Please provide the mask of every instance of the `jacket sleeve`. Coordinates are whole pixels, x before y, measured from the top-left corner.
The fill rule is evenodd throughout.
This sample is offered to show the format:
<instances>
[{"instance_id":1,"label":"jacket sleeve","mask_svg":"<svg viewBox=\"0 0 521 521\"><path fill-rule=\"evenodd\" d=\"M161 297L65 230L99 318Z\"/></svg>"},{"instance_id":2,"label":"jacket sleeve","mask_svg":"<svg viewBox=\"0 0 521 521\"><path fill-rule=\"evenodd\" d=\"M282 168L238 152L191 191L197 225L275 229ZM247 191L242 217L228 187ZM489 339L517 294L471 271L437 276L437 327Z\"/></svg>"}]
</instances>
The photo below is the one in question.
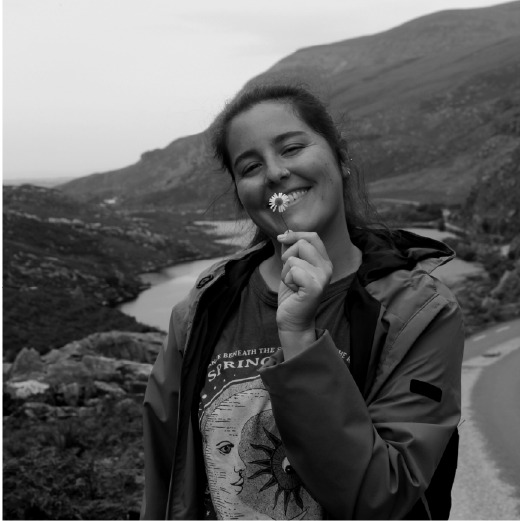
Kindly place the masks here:
<instances>
[{"instance_id":1,"label":"jacket sleeve","mask_svg":"<svg viewBox=\"0 0 521 521\"><path fill-rule=\"evenodd\" d=\"M406 515L427 487L460 416L460 384L464 334L459 306L453 302L447 302L407 351L367 405L348 369L340 359L338 352L328 332L324 332L312 346L290 360L260 370L263 381L271 396L273 411L289 460L311 494L334 519L399 519Z\"/></svg>"},{"instance_id":2,"label":"jacket sleeve","mask_svg":"<svg viewBox=\"0 0 521 521\"><path fill-rule=\"evenodd\" d=\"M175 307L172 312L169 325L169 332L165 343L159 353L150 375L144 399L143 420L145 470L145 487L141 512L141 519L165 519L168 497L171 469L176 441L178 402L182 356L178 347L184 345L184 337L186 333L184 309L186 305L183 301Z\"/></svg>"}]
</instances>

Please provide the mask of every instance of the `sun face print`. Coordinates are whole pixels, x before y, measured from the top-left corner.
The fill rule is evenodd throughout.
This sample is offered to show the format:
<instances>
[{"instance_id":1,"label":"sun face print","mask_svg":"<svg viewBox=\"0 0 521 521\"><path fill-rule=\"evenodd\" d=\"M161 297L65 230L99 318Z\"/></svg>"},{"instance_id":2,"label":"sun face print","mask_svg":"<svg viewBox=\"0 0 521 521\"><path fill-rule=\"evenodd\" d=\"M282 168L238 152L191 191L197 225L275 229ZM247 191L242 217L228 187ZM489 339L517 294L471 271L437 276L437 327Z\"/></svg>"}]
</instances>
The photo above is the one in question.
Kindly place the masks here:
<instances>
[{"instance_id":1,"label":"sun face print","mask_svg":"<svg viewBox=\"0 0 521 521\"><path fill-rule=\"evenodd\" d=\"M323 519L322 508L310 495L288 461L272 412L268 392L264 387L258 376L252 379L234 382L222 390L205 408L200 423L208 484L212 504L219 519Z\"/></svg>"},{"instance_id":2,"label":"sun face print","mask_svg":"<svg viewBox=\"0 0 521 521\"><path fill-rule=\"evenodd\" d=\"M250 444L253 448L261 450L265 452L267 458L248 462L262 467L248 479L253 479L267 475L271 477L262 487L259 491L263 491L271 487L277 486L273 509L277 506L278 498L283 492L284 498L284 514L286 515L289 502L292 494L295 501L299 508L303 509L304 505L301 497L302 482L296 473L292 468L286 456L285 450L280 439L265 428L264 431L272 446L256 444Z\"/></svg>"},{"instance_id":3,"label":"sun face print","mask_svg":"<svg viewBox=\"0 0 521 521\"><path fill-rule=\"evenodd\" d=\"M267 410L250 418L243 427L239 449L239 453L246 466L244 488L241 497L260 513L266 514L273 519L323 519L323 511L319 504L313 499L300 478L289 462L271 410Z\"/></svg>"}]
</instances>

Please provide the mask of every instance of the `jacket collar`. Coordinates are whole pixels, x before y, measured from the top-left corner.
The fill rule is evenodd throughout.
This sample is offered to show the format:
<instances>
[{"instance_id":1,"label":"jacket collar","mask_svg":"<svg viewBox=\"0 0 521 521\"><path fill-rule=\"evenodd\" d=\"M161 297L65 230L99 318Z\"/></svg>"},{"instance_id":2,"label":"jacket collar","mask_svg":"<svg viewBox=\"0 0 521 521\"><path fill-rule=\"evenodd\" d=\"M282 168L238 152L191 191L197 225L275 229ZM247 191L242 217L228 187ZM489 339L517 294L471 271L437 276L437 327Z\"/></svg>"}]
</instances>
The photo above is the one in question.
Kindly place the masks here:
<instances>
[{"instance_id":1,"label":"jacket collar","mask_svg":"<svg viewBox=\"0 0 521 521\"><path fill-rule=\"evenodd\" d=\"M354 228L350 230L351 241L363 252L362 263L358 271L358 277L361 284L365 286L388 275L393 272L401 269L410 270L418 266L428 273L432 272L436 268L446 263L455 257L454 251L442 242L403 230L371 229ZM200 290L204 285L206 290L223 277L226 284L232 286L234 281L242 274L243 270L252 271L261 262L273 253L273 247L270 241L264 241L252 247L240 251L221 261L202 273L198 279L196 285ZM207 278L208 284L199 285Z\"/></svg>"}]
</instances>

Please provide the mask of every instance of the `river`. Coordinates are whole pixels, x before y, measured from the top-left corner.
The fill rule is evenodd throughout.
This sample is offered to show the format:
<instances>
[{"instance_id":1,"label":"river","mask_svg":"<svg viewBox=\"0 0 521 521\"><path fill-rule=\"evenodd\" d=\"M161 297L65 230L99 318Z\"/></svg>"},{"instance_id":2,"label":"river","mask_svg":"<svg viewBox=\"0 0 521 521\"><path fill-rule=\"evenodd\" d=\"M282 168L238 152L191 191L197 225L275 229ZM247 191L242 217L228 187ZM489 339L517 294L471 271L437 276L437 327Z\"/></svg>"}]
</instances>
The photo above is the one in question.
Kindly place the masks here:
<instances>
[{"instance_id":1,"label":"river","mask_svg":"<svg viewBox=\"0 0 521 521\"><path fill-rule=\"evenodd\" d=\"M144 281L150 283L151 287L144 291L133 301L122 304L119 308L122 312L134 317L141 323L157 327L164 331L168 330L168 323L172 307L186 296L201 272L219 260L218 258L183 263L165 269L158 273L146 274L141 277ZM222 236L218 240L233 244L240 248L249 242L250 231L245 221L234 223L221 221L219 222L202 222L196 223L210 227L212 235ZM435 270L434 275L450 286L465 276L481 271L482 269L478 264L466 262L459 259L455 259L449 263ZM409 231L439 240L454 235L449 232L441 232L437 230L424 228L410 228Z\"/></svg>"}]
</instances>

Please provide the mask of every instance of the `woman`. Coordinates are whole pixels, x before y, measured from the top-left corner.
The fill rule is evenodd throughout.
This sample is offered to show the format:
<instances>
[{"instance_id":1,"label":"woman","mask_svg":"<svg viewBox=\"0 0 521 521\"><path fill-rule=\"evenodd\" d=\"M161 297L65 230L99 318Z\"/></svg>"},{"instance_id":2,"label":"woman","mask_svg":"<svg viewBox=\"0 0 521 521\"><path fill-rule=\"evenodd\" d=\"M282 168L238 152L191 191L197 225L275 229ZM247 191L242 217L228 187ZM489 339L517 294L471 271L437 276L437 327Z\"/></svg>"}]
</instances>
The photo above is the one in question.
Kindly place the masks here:
<instances>
[{"instance_id":1,"label":"woman","mask_svg":"<svg viewBox=\"0 0 521 521\"><path fill-rule=\"evenodd\" d=\"M229 103L212 127L214 151L233 180L238 200L258 229L253 247L219 263L201 275L187 299L173 309L167 343L159 355L148 384L144 411L146 484L143 518L352 519L448 518L457 452L457 426L460 416L460 378L464 336L460 310L450 291L428 273L454 256L452 251L441 243L409 233L367 226L364 192L341 137L323 104L304 88L285 85L248 87Z\"/></svg>"}]
</instances>

